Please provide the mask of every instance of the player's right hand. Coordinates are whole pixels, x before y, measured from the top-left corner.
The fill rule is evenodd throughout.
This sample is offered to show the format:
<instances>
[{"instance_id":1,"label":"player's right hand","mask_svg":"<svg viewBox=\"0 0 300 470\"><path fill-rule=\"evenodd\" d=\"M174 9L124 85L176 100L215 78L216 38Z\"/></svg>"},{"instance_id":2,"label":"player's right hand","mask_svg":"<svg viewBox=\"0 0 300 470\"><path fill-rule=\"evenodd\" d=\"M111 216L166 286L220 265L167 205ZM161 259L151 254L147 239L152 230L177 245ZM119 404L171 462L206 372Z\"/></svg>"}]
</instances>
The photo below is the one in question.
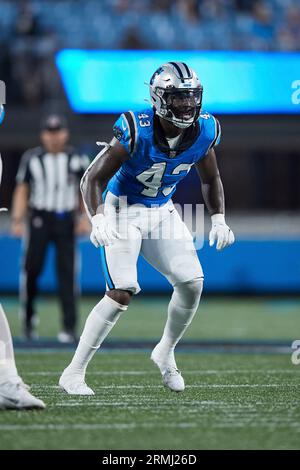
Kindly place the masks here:
<instances>
[{"instance_id":1,"label":"player's right hand","mask_svg":"<svg viewBox=\"0 0 300 470\"><path fill-rule=\"evenodd\" d=\"M91 218L92 226L92 231L90 237L91 242L93 243L95 247L106 246L113 244L116 239L120 238L120 236L116 230L112 227L107 220L106 216L103 214L96 214Z\"/></svg>"}]
</instances>

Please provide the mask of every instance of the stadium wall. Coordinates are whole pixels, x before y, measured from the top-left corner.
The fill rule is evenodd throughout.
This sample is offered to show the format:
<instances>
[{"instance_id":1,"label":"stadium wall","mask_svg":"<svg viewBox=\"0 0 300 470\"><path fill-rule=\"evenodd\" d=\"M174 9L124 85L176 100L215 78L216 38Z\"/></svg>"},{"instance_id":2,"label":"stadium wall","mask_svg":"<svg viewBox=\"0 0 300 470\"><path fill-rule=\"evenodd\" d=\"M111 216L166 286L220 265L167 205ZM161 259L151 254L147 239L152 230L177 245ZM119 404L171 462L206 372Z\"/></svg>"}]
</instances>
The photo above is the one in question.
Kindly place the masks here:
<instances>
[{"instance_id":1,"label":"stadium wall","mask_svg":"<svg viewBox=\"0 0 300 470\"><path fill-rule=\"evenodd\" d=\"M219 253L214 249L210 249L207 242L202 250L198 252L203 267L205 278L205 291L211 293L246 293L250 294L273 293L300 293L300 259L295 257L295 253L300 253L300 240L239 240L229 249ZM88 240L79 240L78 245L78 255L79 264L78 277L80 289L83 294L96 293L102 293L105 288L104 278L101 267L100 254L91 244ZM21 241L7 236L1 236L0 241L1 271L0 280L0 292L9 292L14 293L18 290L19 276L19 270L21 263ZM140 285L144 293L167 293L170 289L169 283L140 257L138 268ZM56 288L54 254L54 248L50 247L45 264L45 268L40 280L40 287L42 292L53 293Z\"/></svg>"}]
</instances>

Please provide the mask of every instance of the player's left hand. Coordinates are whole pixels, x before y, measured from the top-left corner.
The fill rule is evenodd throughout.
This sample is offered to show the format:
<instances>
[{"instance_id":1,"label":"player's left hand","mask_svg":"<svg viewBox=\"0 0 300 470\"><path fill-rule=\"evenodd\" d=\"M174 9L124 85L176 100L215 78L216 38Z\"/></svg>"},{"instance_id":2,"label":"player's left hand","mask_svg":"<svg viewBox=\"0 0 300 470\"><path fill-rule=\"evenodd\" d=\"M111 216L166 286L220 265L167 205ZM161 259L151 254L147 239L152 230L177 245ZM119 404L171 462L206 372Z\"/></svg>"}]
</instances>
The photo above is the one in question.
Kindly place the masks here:
<instances>
[{"instance_id":1,"label":"player's left hand","mask_svg":"<svg viewBox=\"0 0 300 470\"><path fill-rule=\"evenodd\" d=\"M234 243L235 239L234 234L226 223L225 218L223 214L214 214L211 218L212 222L212 226L211 230L209 234L209 246L213 246L216 240L216 249L221 250Z\"/></svg>"}]
</instances>

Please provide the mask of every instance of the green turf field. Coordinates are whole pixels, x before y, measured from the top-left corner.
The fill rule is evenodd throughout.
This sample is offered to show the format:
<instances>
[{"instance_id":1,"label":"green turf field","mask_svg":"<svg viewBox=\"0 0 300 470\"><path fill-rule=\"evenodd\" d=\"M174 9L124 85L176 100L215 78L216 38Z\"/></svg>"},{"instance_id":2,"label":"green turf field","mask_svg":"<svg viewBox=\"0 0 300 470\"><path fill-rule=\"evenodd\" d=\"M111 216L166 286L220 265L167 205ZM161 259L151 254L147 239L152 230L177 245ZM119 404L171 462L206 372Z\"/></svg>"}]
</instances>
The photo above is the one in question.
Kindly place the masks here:
<instances>
[{"instance_id":1,"label":"green turf field","mask_svg":"<svg viewBox=\"0 0 300 470\"><path fill-rule=\"evenodd\" d=\"M278 339L292 341L295 337L296 332L300 332L300 298L287 299L235 298L212 298L204 296L191 327L186 334L185 339L238 339L271 340ZM168 297L140 297L134 298L128 310L123 316L111 333L110 338L159 338L166 318ZM56 336L59 329L59 304L53 299L45 299L38 302L37 310L39 314L40 323L38 328L40 336ZM19 306L16 298L5 298L1 300L9 319L12 331L14 336L19 336L21 330L18 315ZM100 299L94 298L83 298L80 302L80 323L79 332L81 331L87 314Z\"/></svg>"},{"instance_id":2,"label":"green turf field","mask_svg":"<svg viewBox=\"0 0 300 470\"><path fill-rule=\"evenodd\" d=\"M196 353L178 353L177 360L187 385L185 393L175 394L163 388L159 373L149 359L150 351L103 350L96 355L90 366L86 382L96 391L95 397L69 397L57 387L59 375L72 356L72 352L63 352L55 350L44 351L17 350L16 357L18 367L25 381L32 385L33 392L47 403L47 410L40 412L0 411L0 449L296 449L300 449L300 402L299 397L300 367L292 364L290 354L270 354ZM288 300L205 298L185 339L214 340L282 340L288 344L299 337L300 325L300 302L298 298ZM123 317L109 338L118 339L159 339L164 323L168 298L147 298L135 298L130 309ZM40 316L39 334L50 337L57 335L59 313L57 303L50 299L39 302L38 308ZM2 300L15 336L20 334L17 300L9 298ZM89 298L81 300L81 323L97 299Z\"/></svg>"},{"instance_id":3,"label":"green turf field","mask_svg":"<svg viewBox=\"0 0 300 470\"><path fill-rule=\"evenodd\" d=\"M300 410L299 389L300 367L292 365L289 356L269 355L244 355L224 354L220 355L188 354L178 354L178 363L185 376L187 388L184 393L176 394L164 389L160 383L160 376L150 361L146 352L130 353L98 353L90 368L87 380L96 392L96 396L85 398L70 397L57 388L59 373L70 358L70 353L28 353L17 353L18 363L26 381L33 384L32 391L47 402L47 410L40 412L0 412L0 449L7 449L254 449L300 449Z\"/></svg>"}]
</instances>

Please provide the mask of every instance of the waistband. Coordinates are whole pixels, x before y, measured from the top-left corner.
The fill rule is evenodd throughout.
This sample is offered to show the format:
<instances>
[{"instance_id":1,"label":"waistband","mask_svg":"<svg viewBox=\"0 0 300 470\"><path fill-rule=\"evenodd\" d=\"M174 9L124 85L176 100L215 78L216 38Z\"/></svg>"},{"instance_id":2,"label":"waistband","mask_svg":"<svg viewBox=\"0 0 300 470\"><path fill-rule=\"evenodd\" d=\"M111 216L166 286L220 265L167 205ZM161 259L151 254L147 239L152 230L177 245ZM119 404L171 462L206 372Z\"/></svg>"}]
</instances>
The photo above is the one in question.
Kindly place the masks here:
<instances>
[{"instance_id":1,"label":"waistband","mask_svg":"<svg viewBox=\"0 0 300 470\"><path fill-rule=\"evenodd\" d=\"M155 211L160 210L162 211L171 207L173 207L173 202L170 198L164 205L155 204L151 207L140 204L126 204L126 196L117 196L112 193L108 190L105 194L104 203L106 208L113 207L119 211L133 209L143 212L144 211Z\"/></svg>"},{"instance_id":2,"label":"waistband","mask_svg":"<svg viewBox=\"0 0 300 470\"><path fill-rule=\"evenodd\" d=\"M31 209L31 211L30 211L32 216L49 217L60 219L70 218L75 216L75 211L50 211L35 209Z\"/></svg>"}]
</instances>

